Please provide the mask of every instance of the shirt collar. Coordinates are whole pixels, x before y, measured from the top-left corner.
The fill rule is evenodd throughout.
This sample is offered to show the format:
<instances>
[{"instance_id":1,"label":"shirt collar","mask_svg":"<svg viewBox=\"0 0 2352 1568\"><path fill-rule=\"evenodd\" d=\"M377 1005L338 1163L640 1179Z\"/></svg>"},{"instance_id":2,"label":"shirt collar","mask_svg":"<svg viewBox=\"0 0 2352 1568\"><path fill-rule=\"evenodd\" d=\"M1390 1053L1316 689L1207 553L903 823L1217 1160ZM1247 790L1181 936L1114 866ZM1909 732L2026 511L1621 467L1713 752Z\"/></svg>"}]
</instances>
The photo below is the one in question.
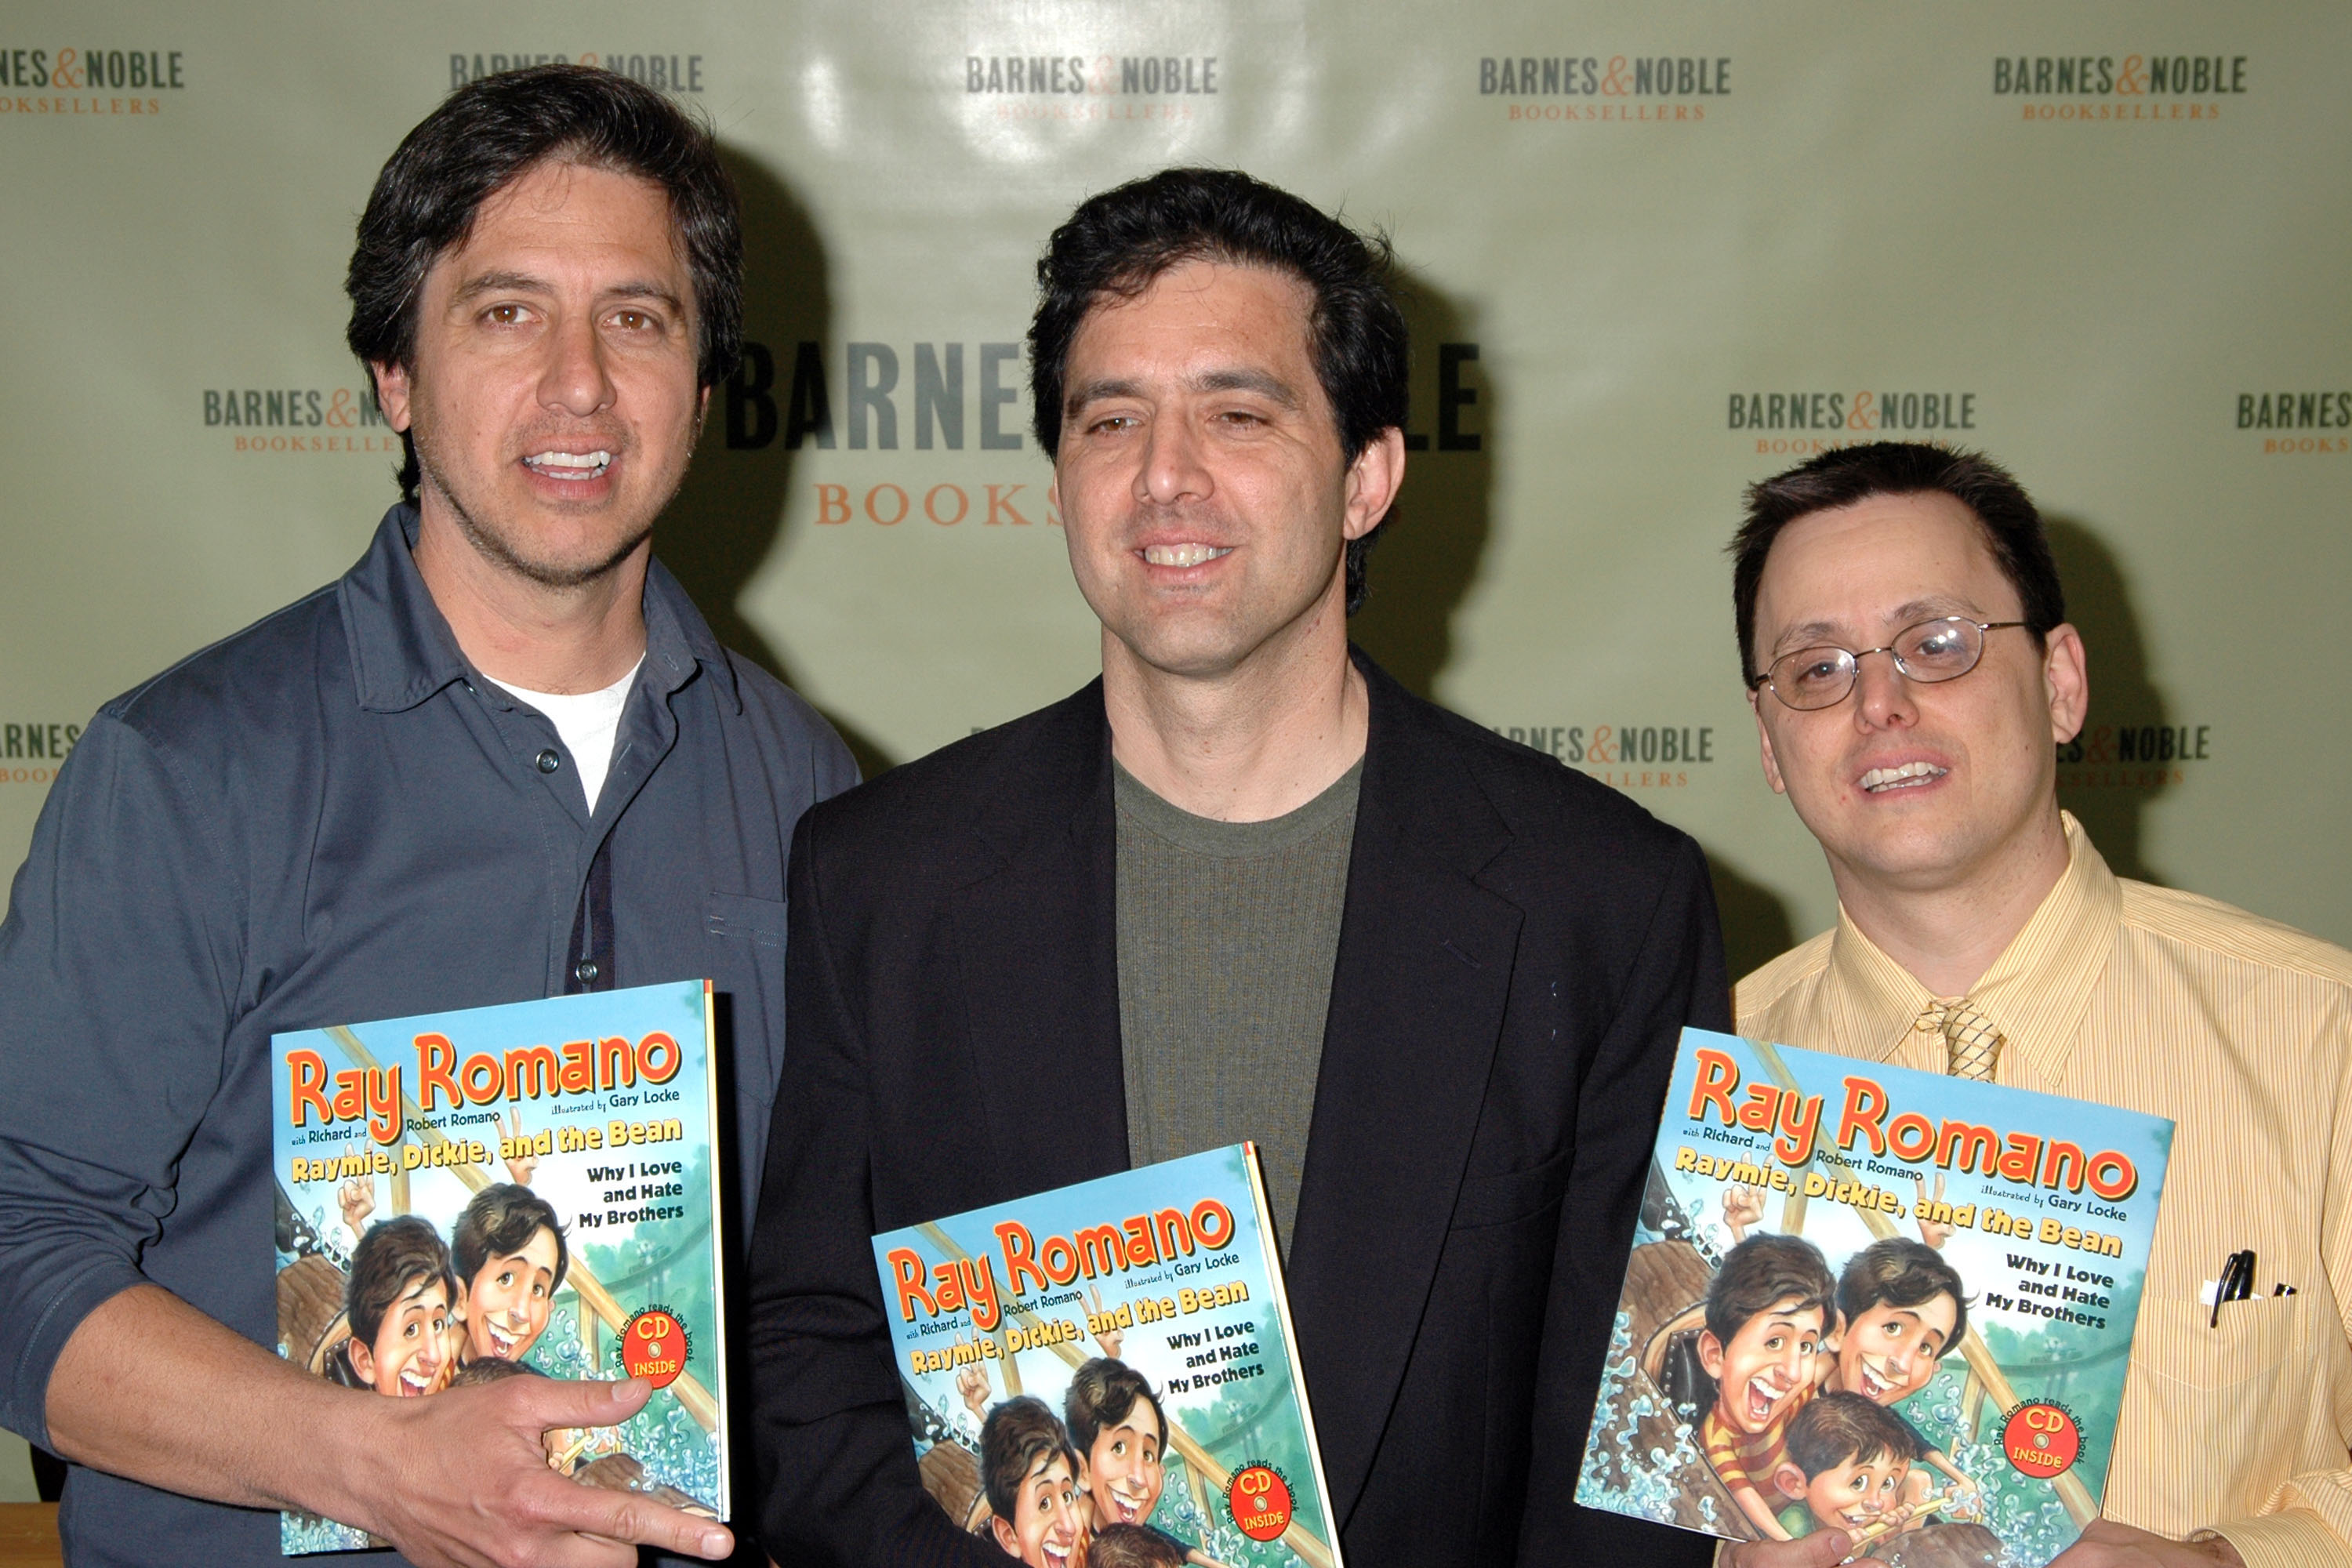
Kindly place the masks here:
<instances>
[{"instance_id":1,"label":"shirt collar","mask_svg":"<svg viewBox=\"0 0 2352 1568\"><path fill-rule=\"evenodd\" d=\"M418 523L417 509L403 502L385 512L367 552L337 585L361 706L367 711L394 712L413 708L453 682L472 679L474 672L415 566L412 554ZM676 578L657 561L650 563L643 598L647 642L644 668L656 689L667 695L684 686L700 668L709 668L739 712L742 702L731 664L705 620Z\"/></svg>"},{"instance_id":2,"label":"shirt collar","mask_svg":"<svg viewBox=\"0 0 2352 1568\"><path fill-rule=\"evenodd\" d=\"M2117 880L2071 813L2061 813L2070 855L2067 868L2029 920L1966 995L2007 1039L2006 1052L2035 1087L2057 1083L2091 994L2112 952L2120 924L2121 897ZM1831 1037L1866 1042L1865 1054L1882 1061L1895 1053L1922 1010L1937 998L1863 933L1842 906L1830 952L1824 993L1832 1015Z\"/></svg>"}]
</instances>

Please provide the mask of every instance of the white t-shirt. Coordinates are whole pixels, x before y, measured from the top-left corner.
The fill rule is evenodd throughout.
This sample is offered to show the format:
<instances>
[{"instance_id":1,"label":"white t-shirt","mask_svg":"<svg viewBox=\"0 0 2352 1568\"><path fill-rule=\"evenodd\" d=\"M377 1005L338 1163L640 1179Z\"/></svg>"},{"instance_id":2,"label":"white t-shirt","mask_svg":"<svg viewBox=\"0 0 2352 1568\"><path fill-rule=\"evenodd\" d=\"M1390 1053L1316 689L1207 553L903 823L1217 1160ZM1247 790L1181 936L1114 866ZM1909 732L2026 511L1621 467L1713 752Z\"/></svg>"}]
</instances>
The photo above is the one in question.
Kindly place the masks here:
<instances>
[{"instance_id":1,"label":"white t-shirt","mask_svg":"<svg viewBox=\"0 0 2352 1568\"><path fill-rule=\"evenodd\" d=\"M534 691L498 680L493 683L538 710L552 722L578 770L589 810L593 813L611 763L620 719L643 658L642 655L625 676L604 689L582 694L557 694Z\"/></svg>"}]
</instances>

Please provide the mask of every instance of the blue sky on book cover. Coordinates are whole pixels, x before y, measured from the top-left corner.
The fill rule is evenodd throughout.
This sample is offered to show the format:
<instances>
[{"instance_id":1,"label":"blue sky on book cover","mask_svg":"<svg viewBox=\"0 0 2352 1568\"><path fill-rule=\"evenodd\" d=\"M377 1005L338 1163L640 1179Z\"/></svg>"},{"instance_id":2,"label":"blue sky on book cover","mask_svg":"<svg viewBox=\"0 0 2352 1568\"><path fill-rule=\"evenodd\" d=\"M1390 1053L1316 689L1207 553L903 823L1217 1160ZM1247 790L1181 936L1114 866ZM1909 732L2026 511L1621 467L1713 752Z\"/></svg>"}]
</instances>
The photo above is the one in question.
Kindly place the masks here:
<instances>
[{"instance_id":1,"label":"blue sky on book cover","mask_svg":"<svg viewBox=\"0 0 2352 1568\"><path fill-rule=\"evenodd\" d=\"M280 1201L277 1243L281 1353L327 1376L384 1392L436 1393L482 1373L470 1363L503 1359L555 1378L624 1377L637 1364L661 1384L641 1413L621 1427L569 1434L550 1459L572 1474L619 1475L639 1489L715 1514L727 1509L719 1251L706 984L698 980L278 1034L274 1037L273 1163ZM442 1247L456 1247L457 1222L479 1195L517 1183L558 1216L565 1256L564 1278L532 1301L532 1246L547 1250L543 1227L532 1226L518 1268L481 1270L485 1327L467 1336L468 1280L456 1279L444 1351L375 1355L351 1342L362 1237L403 1215L423 1220ZM367 1546L364 1533L334 1521L285 1514L281 1534L287 1554ZM418 1277L408 1281L408 1314L421 1322L436 1299Z\"/></svg>"},{"instance_id":2,"label":"blue sky on book cover","mask_svg":"<svg viewBox=\"0 0 2352 1568\"><path fill-rule=\"evenodd\" d=\"M2042 1564L2076 1537L2102 1491L2173 1129L2170 1121L2114 1107L1686 1029L1678 1055L1578 1491L1580 1502L1735 1538L1765 1535L1755 1505L1793 1536L1835 1522L1851 1531L1958 1531L2015 1568ZM1738 1318L1737 1279L1801 1280L1818 1268L1868 1305L1863 1333L1841 1333L1835 1300L1824 1310L1806 1383L1769 1369L1708 1335L1704 1303L1718 1297L1725 1323ZM1884 1453L1871 1457L1867 1402L1901 1418ZM1841 1479L1878 1498L1841 1510L1828 1493ZM1960 1310L1932 1282L1937 1263L1958 1279ZM1832 1426L1846 1433L1843 1468L1823 1458ZM1801 1359L1810 1318L1779 1338ZM1726 1266L1744 1246L1754 1275L1732 1275ZM1762 1311L1740 1321L1760 1335L1771 1325ZM1750 1391L1745 1420L1727 1384ZM1793 1249L1769 1237L1794 1237L1819 1258ZM1706 1356L1711 1343L1727 1375L1719 1382Z\"/></svg>"}]
</instances>

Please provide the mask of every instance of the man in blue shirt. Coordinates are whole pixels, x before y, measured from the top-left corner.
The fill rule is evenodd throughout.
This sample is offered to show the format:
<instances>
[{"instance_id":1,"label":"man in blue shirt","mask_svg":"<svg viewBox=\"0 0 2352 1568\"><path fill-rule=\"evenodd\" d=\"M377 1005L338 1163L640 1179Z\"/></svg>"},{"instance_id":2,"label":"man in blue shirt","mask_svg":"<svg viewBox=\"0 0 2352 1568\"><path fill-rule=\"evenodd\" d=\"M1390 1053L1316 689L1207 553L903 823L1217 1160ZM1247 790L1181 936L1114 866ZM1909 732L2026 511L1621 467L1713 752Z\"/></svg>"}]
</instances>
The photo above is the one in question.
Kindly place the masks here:
<instances>
[{"instance_id":1,"label":"man in blue shirt","mask_svg":"<svg viewBox=\"0 0 2352 1568\"><path fill-rule=\"evenodd\" d=\"M784 869L792 827L804 806L856 781L849 754L817 716L768 675L727 652L650 550L650 527L680 482L709 395L740 342L740 244L732 193L707 136L657 94L603 71L551 66L463 88L410 134L379 177L352 261L350 336L408 451L400 504L347 576L106 705L54 785L0 936L0 1422L71 1459L60 1527L76 1563L278 1562L277 1508L303 1509L370 1530L420 1563L634 1563L632 1542L724 1557L730 1532L645 1498L578 1487L546 1468L541 1432L625 1419L647 1386L520 1379L402 1401L334 1387L274 1355L269 1038L277 1031L708 975L726 996L739 1166L756 1170L781 1058Z\"/></svg>"}]
</instances>

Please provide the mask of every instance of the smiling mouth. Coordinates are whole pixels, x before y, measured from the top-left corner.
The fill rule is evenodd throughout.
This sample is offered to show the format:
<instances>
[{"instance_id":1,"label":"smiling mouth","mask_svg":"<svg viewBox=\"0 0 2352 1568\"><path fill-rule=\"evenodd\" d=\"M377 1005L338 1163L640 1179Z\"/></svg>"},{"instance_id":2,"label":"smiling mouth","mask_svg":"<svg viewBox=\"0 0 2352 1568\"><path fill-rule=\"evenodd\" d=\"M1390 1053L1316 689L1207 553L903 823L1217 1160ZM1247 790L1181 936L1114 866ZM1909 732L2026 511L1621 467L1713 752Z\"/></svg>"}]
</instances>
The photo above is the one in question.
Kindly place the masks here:
<instances>
[{"instance_id":1,"label":"smiling mouth","mask_svg":"<svg viewBox=\"0 0 2352 1568\"><path fill-rule=\"evenodd\" d=\"M396 1377L402 1397L419 1396L432 1392L434 1376L421 1373L412 1368L404 1368Z\"/></svg>"},{"instance_id":2,"label":"smiling mouth","mask_svg":"<svg viewBox=\"0 0 2352 1568\"><path fill-rule=\"evenodd\" d=\"M1158 566L1186 568L1196 566L1230 553L1232 547L1219 547L1195 542L1145 546L1141 552L1147 563Z\"/></svg>"},{"instance_id":3,"label":"smiling mouth","mask_svg":"<svg viewBox=\"0 0 2352 1568\"><path fill-rule=\"evenodd\" d=\"M611 451L600 450L585 453L550 451L532 454L522 458L524 466L541 477L570 482L579 482L602 478L614 460Z\"/></svg>"},{"instance_id":4,"label":"smiling mouth","mask_svg":"<svg viewBox=\"0 0 2352 1568\"><path fill-rule=\"evenodd\" d=\"M1886 1395L1895 1392L1901 1386L1900 1383L1882 1375L1865 1360L1860 1366L1858 1380L1861 1385L1856 1391L1875 1403L1884 1403Z\"/></svg>"},{"instance_id":5,"label":"smiling mouth","mask_svg":"<svg viewBox=\"0 0 2352 1568\"><path fill-rule=\"evenodd\" d=\"M1760 1422L1766 1419L1786 1394L1787 1390L1768 1390L1759 1380L1750 1380L1747 1389L1748 1414L1752 1419Z\"/></svg>"},{"instance_id":6,"label":"smiling mouth","mask_svg":"<svg viewBox=\"0 0 2352 1568\"><path fill-rule=\"evenodd\" d=\"M1905 764L1899 767L1873 769L1863 775L1859 783L1864 792L1874 794L1922 786L1944 776L1948 770L1931 763L1918 762Z\"/></svg>"},{"instance_id":7,"label":"smiling mouth","mask_svg":"<svg viewBox=\"0 0 2352 1568\"><path fill-rule=\"evenodd\" d=\"M490 1353L499 1359L510 1361L514 1357L518 1336L504 1331L494 1321L486 1321L484 1327L488 1337Z\"/></svg>"},{"instance_id":8,"label":"smiling mouth","mask_svg":"<svg viewBox=\"0 0 2352 1568\"><path fill-rule=\"evenodd\" d=\"M1108 1494L1117 1516L1116 1522L1132 1524L1140 1522L1142 1512L1139 1502L1121 1494L1117 1489L1112 1489Z\"/></svg>"}]
</instances>

